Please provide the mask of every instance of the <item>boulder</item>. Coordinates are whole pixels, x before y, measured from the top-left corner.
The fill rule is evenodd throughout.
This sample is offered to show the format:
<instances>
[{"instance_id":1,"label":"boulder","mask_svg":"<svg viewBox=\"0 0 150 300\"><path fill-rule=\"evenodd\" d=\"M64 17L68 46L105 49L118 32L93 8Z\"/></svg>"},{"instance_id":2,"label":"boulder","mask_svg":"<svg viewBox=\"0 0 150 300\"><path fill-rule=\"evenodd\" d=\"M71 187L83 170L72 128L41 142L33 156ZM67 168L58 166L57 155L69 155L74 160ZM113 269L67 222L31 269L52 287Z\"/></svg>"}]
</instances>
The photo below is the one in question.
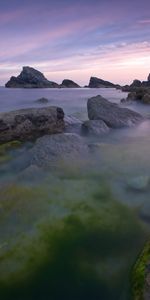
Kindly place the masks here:
<instances>
[{"instance_id":1,"label":"boulder","mask_svg":"<svg viewBox=\"0 0 150 300\"><path fill-rule=\"evenodd\" d=\"M59 86L62 88L80 88L80 86L78 84L73 81L68 79L65 79L61 82L63 83Z\"/></svg>"},{"instance_id":2,"label":"boulder","mask_svg":"<svg viewBox=\"0 0 150 300\"><path fill-rule=\"evenodd\" d=\"M77 164L80 160L84 159L88 153L89 149L82 138L79 135L71 133L64 133L60 134L52 135L47 135L40 138L36 141L35 146L30 150L31 158L32 156L31 162L33 165L37 165L39 167L46 167L44 168L56 166L56 163L60 164L64 162L69 161L73 164Z\"/></svg>"},{"instance_id":3,"label":"boulder","mask_svg":"<svg viewBox=\"0 0 150 300\"><path fill-rule=\"evenodd\" d=\"M45 134L49 134L58 133L62 132L64 128L64 113L62 109L58 107L54 107L50 106L45 108L35 108L18 110L0 114L0 143L2 143L14 140L18 140L22 141L31 140L36 138Z\"/></svg>"},{"instance_id":4,"label":"boulder","mask_svg":"<svg viewBox=\"0 0 150 300\"><path fill-rule=\"evenodd\" d=\"M88 134L93 135L100 136L109 132L110 129L109 128L104 122L105 121L99 120L87 120L89 121L85 121L82 125L82 130L84 134Z\"/></svg>"},{"instance_id":5,"label":"boulder","mask_svg":"<svg viewBox=\"0 0 150 300\"><path fill-rule=\"evenodd\" d=\"M146 93L143 97L142 99L142 103L149 104L150 104L150 94Z\"/></svg>"},{"instance_id":6,"label":"boulder","mask_svg":"<svg viewBox=\"0 0 150 300\"><path fill-rule=\"evenodd\" d=\"M36 102L42 104L46 104L50 101L46 98L43 97L38 99L34 102Z\"/></svg>"},{"instance_id":7,"label":"boulder","mask_svg":"<svg viewBox=\"0 0 150 300\"><path fill-rule=\"evenodd\" d=\"M106 124L109 127L114 128L129 127L134 125L143 120L143 117L138 113L131 110L127 108L123 108L119 107L119 105L110 102L101 96L99 94L98 96L88 99L87 107L88 111L88 115L90 120L103 120Z\"/></svg>"},{"instance_id":8,"label":"boulder","mask_svg":"<svg viewBox=\"0 0 150 300\"><path fill-rule=\"evenodd\" d=\"M116 85L108 81L106 81L102 79L100 79L96 77L91 77L90 79L89 86L87 87L92 88L114 88L118 85Z\"/></svg>"},{"instance_id":9,"label":"boulder","mask_svg":"<svg viewBox=\"0 0 150 300\"><path fill-rule=\"evenodd\" d=\"M10 88L58 88L59 86L57 83L47 80L43 74L39 71L33 68L26 66L25 66L19 76L15 77L13 75L7 83L6 83L5 87Z\"/></svg>"}]
</instances>

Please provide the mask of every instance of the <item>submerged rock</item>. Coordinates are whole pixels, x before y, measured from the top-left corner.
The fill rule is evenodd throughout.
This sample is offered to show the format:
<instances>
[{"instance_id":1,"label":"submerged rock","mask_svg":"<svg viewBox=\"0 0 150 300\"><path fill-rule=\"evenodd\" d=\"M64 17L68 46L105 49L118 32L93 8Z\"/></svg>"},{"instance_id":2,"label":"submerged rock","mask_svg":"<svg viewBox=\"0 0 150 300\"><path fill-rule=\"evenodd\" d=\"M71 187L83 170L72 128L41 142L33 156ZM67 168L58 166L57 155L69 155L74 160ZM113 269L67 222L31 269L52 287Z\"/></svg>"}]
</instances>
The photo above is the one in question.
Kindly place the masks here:
<instances>
[{"instance_id":1,"label":"submerged rock","mask_svg":"<svg viewBox=\"0 0 150 300\"><path fill-rule=\"evenodd\" d=\"M45 104L49 102L49 100L47 98L43 97L38 99L34 102L36 102L41 104Z\"/></svg>"},{"instance_id":2,"label":"submerged rock","mask_svg":"<svg viewBox=\"0 0 150 300\"><path fill-rule=\"evenodd\" d=\"M19 76L16 77L12 76L5 86L8 88L58 88L59 86L57 83L47 80L43 74L39 71L35 69L28 66L25 66Z\"/></svg>"},{"instance_id":3,"label":"submerged rock","mask_svg":"<svg viewBox=\"0 0 150 300\"><path fill-rule=\"evenodd\" d=\"M80 88L80 86L78 84L73 81L68 79L65 79L61 82L63 83L59 86L62 88Z\"/></svg>"},{"instance_id":4,"label":"submerged rock","mask_svg":"<svg viewBox=\"0 0 150 300\"><path fill-rule=\"evenodd\" d=\"M82 132L85 134L89 134L93 135L100 136L109 132L110 129L109 128L104 122L105 121L99 120L87 120L89 121L85 121L82 125Z\"/></svg>"},{"instance_id":5,"label":"submerged rock","mask_svg":"<svg viewBox=\"0 0 150 300\"><path fill-rule=\"evenodd\" d=\"M109 101L102 97L103 96L98 95L98 96L88 99L87 107L88 109L88 115L90 120L103 120L109 128L110 127L115 128L128 127L132 126L143 120L143 117L138 113L128 109L119 107L117 104L109 102Z\"/></svg>"},{"instance_id":6,"label":"submerged rock","mask_svg":"<svg viewBox=\"0 0 150 300\"><path fill-rule=\"evenodd\" d=\"M148 176L139 176L128 180L127 182L127 186L129 189L142 192L147 190L150 184L150 177Z\"/></svg>"},{"instance_id":7,"label":"submerged rock","mask_svg":"<svg viewBox=\"0 0 150 300\"><path fill-rule=\"evenodd\" d=\"M77 163L77 159L84 158L85 158L89 151L88 147L80 136L76 134L70 133L61 133L63 134L51 135L47 135L37 140L34 147L31 150L31 157L32 155L31 163L41 167L44 167L55 166L57 162L61 163L64 161L71 161L72 164Z\"/></svg>"},{"instance_id":8,"label":"submerged rock","mask_svg":"<svg viewBox=\"0 0 150 300\"><path fill-rule=\"evenodd\" d=\"M100 79L96 77L91 77L90 80L88 87L91 88L115 88L116 86L116 85L108 81L106 81L102 79Z\"/></svg>"},{"instance_id":9,"label":"submerged rock","mask_svg":"<svg viewBox=\"0 0 150 300\"><path fill-rule=\"evenodd\" d=\"M35 108L18 110L0 114L0 143L2 143L14 140L18 140L22 141L34 139L45 134L59 133L63 131L64 127L64 113L62 109L58 107L54 107L50 107L42 108Z\"/></svg>"}]
</instances>

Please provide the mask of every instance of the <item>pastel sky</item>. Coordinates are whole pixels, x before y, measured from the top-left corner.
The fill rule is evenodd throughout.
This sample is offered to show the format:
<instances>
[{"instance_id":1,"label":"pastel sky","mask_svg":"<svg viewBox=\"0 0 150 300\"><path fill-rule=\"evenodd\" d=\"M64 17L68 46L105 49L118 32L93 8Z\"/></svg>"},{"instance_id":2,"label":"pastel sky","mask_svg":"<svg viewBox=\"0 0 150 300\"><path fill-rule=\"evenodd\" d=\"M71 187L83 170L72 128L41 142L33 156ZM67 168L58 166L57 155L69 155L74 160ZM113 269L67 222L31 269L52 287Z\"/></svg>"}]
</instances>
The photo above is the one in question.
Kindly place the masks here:
<instances>
[{"instance_id":1,"label":"pastel sky","mask_svg":"<svg viewBox=\"0 0 150 300\"><path fill-rule=\"evenodd\" d=\"M11 75L18 75L23 67L27 65L34 67L43 72L48 79L59 83L65 78L69 78L83 85L87 84L90 76L95 76L121 84L129 83L134 79L146 80L150 70L150 0L76 0L0 0L0 38L1 42L0 49L0 85L3 85L8 80Z\"/></svg>"}]
</instances>

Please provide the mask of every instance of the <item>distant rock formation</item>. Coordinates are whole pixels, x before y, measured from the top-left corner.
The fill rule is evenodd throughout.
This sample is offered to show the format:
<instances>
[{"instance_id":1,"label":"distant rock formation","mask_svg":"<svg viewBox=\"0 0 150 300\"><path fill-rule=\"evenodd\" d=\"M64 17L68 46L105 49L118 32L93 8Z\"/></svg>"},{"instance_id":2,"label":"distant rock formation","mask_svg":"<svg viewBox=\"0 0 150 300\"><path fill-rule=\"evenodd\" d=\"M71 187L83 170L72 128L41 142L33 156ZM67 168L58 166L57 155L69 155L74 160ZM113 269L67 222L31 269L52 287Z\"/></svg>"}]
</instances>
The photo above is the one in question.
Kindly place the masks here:
<instances>
[{"instance_id":1,"label":"distant rock formation","mask_svg":"<svg viewBox=\"0 0 150 300\"><path fill-rule=\"evenodd\" d=\"M150 73L148 76L148 81L150 81Z\"/></svg>"},{"instance_id":2,"label":"distant rock formation","mask_svg":"<svg viewBox=\"0 0 150 300\"><path fill-rule=\"evenodd\" d=\"M147 80L148 81L143 81L141 82L140 80L136 79L133 81L131 85L126 85L122 87L122 91L127 92L133 92L137 90L137 88L150 88L150 75L149 73Z\"/></svg>"},{"instance_id":3,"label":"distant rock formation","mask_svg":"<svg viewBox=\"0 0 150 300\"><path fill-rule=\"evenodd\" d=\"M80 86L78 84L73 81L68 79L65 79L61 82L63 83L59 86L62 88L80 88Z\"/></svg>"},{"instance_id":4,"label":"distant rock formation","mask_svg":"<svg viewBox=\"0 0 150 300\"><path fill-rule=\"evenodd\" d=\"M108 81L106 81L102 79L100 79L96 77L91 77L90 80L88 87L91 88L116 88L116 86L119 86L117 85L116 85Z\"/></svg>"},{"instance_id":5,"label":"distant rock formation","mask_svg":"<svg viewBox=\"0 0 150 300\"><path fill-rule=\"evenodd\" d=\"M15 77L13 75L7 83L6 83L5 87L10 88L58 88L59 86L57 83L47 80L43 74L39 71L33 68L26 66L25 66L19 76Z\"/></svg>"}]
</instances>

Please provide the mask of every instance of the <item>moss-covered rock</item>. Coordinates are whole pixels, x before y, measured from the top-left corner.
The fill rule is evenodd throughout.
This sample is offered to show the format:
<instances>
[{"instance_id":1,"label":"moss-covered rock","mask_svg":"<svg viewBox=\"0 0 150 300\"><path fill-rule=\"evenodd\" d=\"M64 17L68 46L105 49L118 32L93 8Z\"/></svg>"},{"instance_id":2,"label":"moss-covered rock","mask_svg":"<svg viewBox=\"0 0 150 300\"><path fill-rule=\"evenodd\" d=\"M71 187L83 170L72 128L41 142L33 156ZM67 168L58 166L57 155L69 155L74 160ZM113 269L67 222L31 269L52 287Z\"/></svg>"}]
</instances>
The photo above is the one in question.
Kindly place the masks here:
<instances>
[{"instance_id":1,"label":"moss-covered rock","mask_svg":"<svg viewBox=\"0 0 150 300\"><path fill-rule=\"evenodd\" d=\"M8 142L4 144L0 145L0 163L4 163L10 160L11 158L11 150L15 149L21 146L21 142L17 141L11 141L13 142Z\"/></svg>"},{"instance_id":2,"label":"moss-covered rock","mask_svg":"<svg viewBox=\"0 0 150 300\"><path fill-rule=\"evenodd\" d=\"M131 261L135 250L138 246L142 230L133 213L127 208L119 203L113 198L108 186L95 180L70 180L66 179L62 180L48 177L43 185L36 187L13 185L7 187L3 187L0 191L1 209L3 213L0 222L0 231L1 235L0 248L0 299L7 300L13 299L24 300L38 299L43 300L43 294L46 299L58 299L62 298L68 300L83 299L116 299L124 282L124 277L127 273L129 261ZM130 251L128 254L128 248L130 244Z\"/></svg>"},{"instance_id":3,"label":"moss-covered rock","mask_svg":"<svg viewBox=\"0 0 150 300\"><path fill-rule=\"evenodd\" d=\"M133 300L144 300L148 299L146 296L147 290L146 292L147 286L146 280L148 275L147 272L147 266L150 261L150 242L147 242L143 250L139 256L135 265L132 272L132 288ZM150 287L149 289L149 297L150 295Z\"/></svg>"}]
</instances>

